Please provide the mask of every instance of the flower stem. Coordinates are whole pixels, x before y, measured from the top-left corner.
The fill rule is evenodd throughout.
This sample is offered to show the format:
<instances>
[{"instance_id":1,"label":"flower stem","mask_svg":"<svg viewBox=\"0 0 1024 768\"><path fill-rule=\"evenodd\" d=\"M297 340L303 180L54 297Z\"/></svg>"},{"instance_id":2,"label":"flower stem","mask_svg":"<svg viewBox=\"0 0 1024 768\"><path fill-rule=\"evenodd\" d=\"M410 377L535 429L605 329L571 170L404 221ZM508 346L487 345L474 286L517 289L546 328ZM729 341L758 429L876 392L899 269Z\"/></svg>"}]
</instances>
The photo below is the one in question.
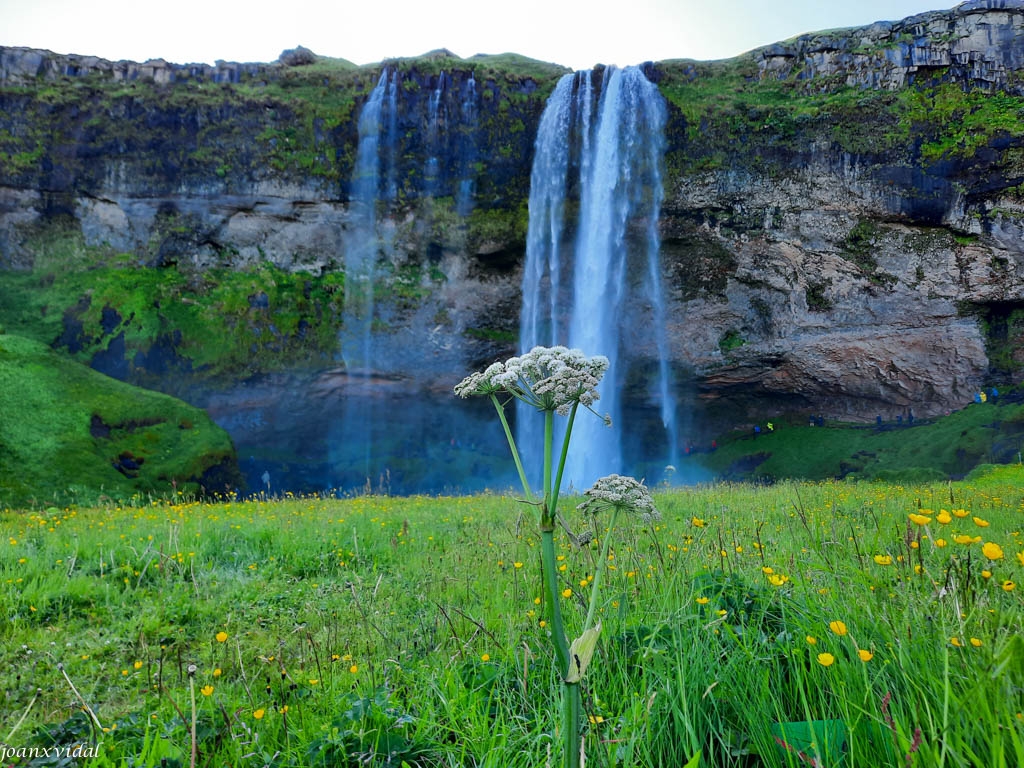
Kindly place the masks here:
<instances>
[{"instance_id":1,"label":"flower stem","mask_svg":"<svg viewBox=\"0 0 1024 768\"><path fill-rule=\"evenodd\" d=\"M556 514L562 478L568 450L570 439L575 417L579 403L575 401L571 408L562 444L558 467L552 491L551 512L552 518Z\"/></svg>"},{"instance_id":2,"label":"flower stem","mask_svg":"<svg viewBox=\"0 0 1024 768\"><path fill-rule=\"evenodd\" d=\"M553 527L554 511L551 507L552 500L551 481L552 469L551 465L553 434L553 411L548 410L543 412L545 420L544 428L543 488L544 496L544 505L542 511L542 529L549 522Z\"/></svg>"},{"instance_id":3,"label":"flower stem","mask_svg":"<svg viewBox=\"0 0 1024 768\"><path fill-rule=\"evenodd\" d=\"M568 768L580 768L581 739L580 723L582 710L579 683L563 683L563 697L562 701L563 717L563 725L564 765Z\"/></svg>"},{"instance_id":4,"label":"flower stem","mask_svg":"<svg viewBox=\"0 0 1024 768\"><path fill-rule=\"evenodd\" d=\"M533 498L514 438L504 412L504 408L500 403L496 395L491 394L491 399L498 414L504 430L512 455L527 501L532 502Z\"/></svg>"},{"instance_id":5,"label":"flower stem","mask_svg":"<svg viewBox=\"0 0 1024 768\"><path fill-rule=\"evenodd\" d=\"M542 548L542 563L545 588L549 609L549 619L551 623L551 636L555 649L559 675L563 678L568 674L569 666L569 645L565 635L560 606L561 597L558 587L553 538L553 530L541 530Z\"/></svg>"},{"instance_id":6,"label":"flower stem","mask_svg":"<svg viewBox=\"0 0 1024 768\"><path fill-rule=\"evenodd\" d=\"M607 559L619 509L617 506L613 506L600 558L595 569L594 579L592 584L588 612L583 625L583 632L591 628L598 603L598 598L603 574L607 567Z\"/></svg>"}]
</instances>

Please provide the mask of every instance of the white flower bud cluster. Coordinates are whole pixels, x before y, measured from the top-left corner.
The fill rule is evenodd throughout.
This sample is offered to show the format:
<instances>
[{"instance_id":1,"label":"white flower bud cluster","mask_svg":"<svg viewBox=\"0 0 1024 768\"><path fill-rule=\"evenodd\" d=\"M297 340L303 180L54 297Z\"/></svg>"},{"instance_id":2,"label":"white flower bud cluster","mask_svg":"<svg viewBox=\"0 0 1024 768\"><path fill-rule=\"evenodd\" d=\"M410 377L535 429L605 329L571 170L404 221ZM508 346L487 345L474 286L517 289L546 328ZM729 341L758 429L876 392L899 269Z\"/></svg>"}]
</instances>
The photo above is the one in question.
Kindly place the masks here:
<instances>
[{"instance_id":1,"label":"white flower bud cluster","mask_svg":"<svg viewBox=\"0 0 1024 768\"><path fill-rule=\"evenodd\" d=\"M489 395L501 391L505 391L543 411L555 411L563 416L568 414L572 405L578 403L589 408L601 397L596 388L609 366L609 360L603 356L586 357L581 350L557 346L552 348L536 347L526 354L489 366L484 372L472 374L455 387L455 393L461 397L473 395Z\"/></svg>"},{"instance_id":2,"label":"white flower bud cluster","mask_svg":"<svg viewBox=\"0 0 1024 768\"><path fill-rule=\"evenodd\" d=\"M616 508L621 511L639 514L645 523L655 522L661 519L661 514L656 508L647 487L641 482L631 477L614 474L598 479L585 493L586 498L578 507L583 513L595 515L605 509Z\"/></svg>"}]
</instances>

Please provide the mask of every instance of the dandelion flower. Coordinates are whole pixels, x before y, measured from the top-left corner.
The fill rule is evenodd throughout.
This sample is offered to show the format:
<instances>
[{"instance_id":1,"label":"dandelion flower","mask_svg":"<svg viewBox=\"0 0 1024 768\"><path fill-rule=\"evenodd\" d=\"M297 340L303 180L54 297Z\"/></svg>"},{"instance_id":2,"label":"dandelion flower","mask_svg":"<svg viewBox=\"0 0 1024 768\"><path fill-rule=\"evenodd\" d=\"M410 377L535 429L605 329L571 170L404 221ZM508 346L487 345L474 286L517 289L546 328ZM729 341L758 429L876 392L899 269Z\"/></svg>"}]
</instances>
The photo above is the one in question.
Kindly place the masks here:
<instances>
[{"instance_id":1,"label":"dandelion flower","mask_svg":"<svg viewBox=\"0 0 1024 768\"><path fill-rule=\"evenodd\" d=\"M489 654L485 653L480 656L482 662L487 662L491 659L490 658Z\"/></svg>"},{"instance_id":2,"label":"dandelion flower","mask_svg":"<svg viewBox=\"0 0 1024 768\"><path fill-rule=\"evenodd\" d=\"M228 638L228 634L224 631L220 631L215 636L216 640L221 643L225 642Z\"/></svg>"},{"instance_id":3,"label":"dandelion flower","mask_svg":"<svg viewBox=\"0 0 1024 768\"><path fill-rule=\"evenodd\" d=\"M140 660L134 661L133 668L136 670L140 669L143 666L143 662Z\"/></svg>"},{"instance_id":4,"label":"dandelion flower","mask_svg":"<svg viewBox=\"0 0 1024 768\"><path fill-rule=\"evenodd\" d=\"M887 566L892 564L892 557L889 555L875 555L873 559L876 564L883 566Z\"/></svg>"},{"instance_id":5,"label":"dandelion flower","mask_svg":"<svg viewBox=\"0 0 1024 768\"><path fill-rule=\"evenodd\" d=\"M1003 590L1007 592L1013 591L1015 588L1015 583L1010 580L1006 580L1001 585Z\"/></svg>"},{"instance_id":6,"label":"dandelion flower","mask_svg":"<svg viewBox=\"0 0 1024 768\"><path fill-rule=\"evenodd\" d=\"M567 599L571 597L573 593L571 588L567 588L562 591L562 597Z\"/></svg>"},{"instance_id":7,"label":"dandelion flower","mask_svg":"<svg viewBox=\"0 0 1024 768\"><path fill-rule=\"evenodd\" d=\"M848 634L848 629L844 622L839 620L833 620L829 625L830 630L835 634L839 636L844 636Z\"/></svg>"},{"instance_id":8,"label":"dandelion flower","mask_svg":"<svg viewBox=\"0 0 1024 768\"><path fill-rule=\"evenodd\" d=\"M354 674L353 675L357 674L359 670L358 665L354 664L352 664L349 669L350 674Z\"/></svg>"},{"instance_id":9,"label":"dandelion flower","mask_svg":"<svg viewBox=\"0 0 1024 768\"><path fill-rule=\"evenodd\" d=\"M265 714L265 710L262 708L260 708L255 710L252 714L253 718L257 720L261 720Z\"/></svg>"},{"instance_id":10,"label":"dandelion flower","mask_svg":"<svg viewBox=\"0 0 1024 768\"><path fill-rule=\"evenodd\" d=\"M991 542L986 542L982 548L982 552L985 557L993 561L1001 559L1004 557L1004 553L1002 549L998 544Z\"/></svg>"},{"instance_id":11,"label":"dandelion flower","mask_svg":"<svg viewBox=\"0 0 1024 768\"><path fill-rule=\"evenodd\" d=\"M861 661L865 663L871 661L874 655L871 651L864 649L858 649L858 655Z\"/></svg>"},{"instance_id":12,"label":"dandelion flower","mask_svg":"<svg viewBox=\"0 0 1024 768\"><path fill-rule=\"evenodd\" d=\"M215 668L213 671L213 675L216 679L222 675L222 670L219 668Z\"/></svg>"},{"instance_id":13,"label":"dandelion flower","mask_svg":"<svg viewBox=\"0 0 1024 768\"><path fill-rule=\"evenodd\" d=\"M214 688L212 685L207 685L200 689L202 695L207 697L213 694Z\"/></svg>"},{"instance_id":14,"label":"dandelion flower","mask_svg":"<svg viewBox=\"0 0 1024 768\"><path fill-rule=\"evenodd\" d=\"M817 655L817 659L818 663L824 667L828 667L832 665L835 661L835 657L831 654L826 652L824 652Z\"/></svg>"}]
</instances>

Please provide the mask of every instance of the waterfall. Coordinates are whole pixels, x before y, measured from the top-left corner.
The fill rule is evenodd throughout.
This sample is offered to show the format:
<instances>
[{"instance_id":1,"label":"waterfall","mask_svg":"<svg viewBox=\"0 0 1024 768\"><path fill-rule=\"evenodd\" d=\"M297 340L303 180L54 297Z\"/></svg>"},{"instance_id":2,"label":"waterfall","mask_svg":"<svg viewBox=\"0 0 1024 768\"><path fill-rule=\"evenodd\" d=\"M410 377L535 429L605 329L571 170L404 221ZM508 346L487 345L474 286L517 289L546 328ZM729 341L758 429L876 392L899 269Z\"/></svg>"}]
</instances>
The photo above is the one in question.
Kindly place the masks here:
<instances>
[{"instance_id":1,"label":"waterfall","mask_svg":"<svg viewBox=\"0 0 1024 768\"><path fill-rule=\"evenodd\" d=\"M379 245L376 215L376 206L380 191L381 165L380 141L385 100L392 89L385 69L362 109L359 119L357 152L351 182L350 202L351 226L345 240L344 264L345 274L345 297L341 351L346 370L368 372L372 367L370 336L374 306L373 285Z\"/></svg>"},{"instance_id":2,"label":"waterfall","mask_svg":"<svg viewBox=\"0 0 1024 768\"><path fill-rule=\"evenodd\" d=\"M350 185L349 203L350 223L343 237L345 282L342 329L340 338L341 356L352 388L355 379L369 379L376 371L372 338L375 305L374 290L377 262L381 252L390 249L390 242L378 232L377 205L380 199L391 201L397 197L398 73L385 69L361 110L358 122L358 144ZM335 463L366 477L372 472L374 413L373 405L354 397L347 397L343 410L338 444L342 458Z\"/></svg>"},{"instance_id":3,"label":"waterfall","mask_svg":"<svg viewBox=\"0 0 1024 768\"><path fill-rule=\"evenodd\" d=\"M644 440L665 445L660 463L673 462L676 443L675 408L665 329L665 308L661 284L657 222L663 195L661 175L666 111L663 98L637 67L575 73L562 77L548 101L538 130L532 171L520 341L524 351L538 344L577 347L589 355L602 354L611 360L596 409L613 417L611 431L589 413L578 414L565 477L578 489L602 475L623 471L638 458L623 456L622 391L632 366L641 363L640 350L651 350L657 357L656 390L648 394L657 402L664 434ZM536 454L541 443L537 421L520 412L519 438L527 454ZM571 222L567 214L578 200L578 214Z\"/></svg>"},{"instance_id":4,"label":"waterfall","mask_svg":"<svg viewBox=\"0 0 1024 768\"><path fill-rule=\"evenodd\" d=\"M442 101L446 85L446 76L443 69L439 75L436 87L432 93L428 103L428 114L426 143L430 152L424 170L424 194L432 197L437 196L441 181L440 176L440 156L444 149L441 142L442 132L446 128L442 105Z\"/></svg>"},{"instance_id":5,"label":"waterfall","mask_svg":"<svg viewBox=\"0 0 1024 768\"><path fill-rule=\"evenodd\" d=\"M461 170L456 199L456 210L459 216L464 217L469 216L473 206L475 166L478 158L476 139L476 132L478 121L478 97L476 89L475 72L471 74L464 87L460 108L461 115L459 153Z\"/></svg>"}]
</instances>

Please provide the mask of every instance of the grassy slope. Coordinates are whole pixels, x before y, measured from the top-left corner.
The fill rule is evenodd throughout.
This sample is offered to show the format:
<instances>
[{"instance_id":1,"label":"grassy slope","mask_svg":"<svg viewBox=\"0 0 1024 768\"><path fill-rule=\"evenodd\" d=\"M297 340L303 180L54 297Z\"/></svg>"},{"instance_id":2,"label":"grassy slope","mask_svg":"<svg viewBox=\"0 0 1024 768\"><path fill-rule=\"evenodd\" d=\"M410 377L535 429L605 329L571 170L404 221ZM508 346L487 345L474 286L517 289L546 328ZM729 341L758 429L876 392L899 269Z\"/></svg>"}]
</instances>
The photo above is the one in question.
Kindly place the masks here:
<instances>
[{"instance_id":1,"label":"grassy slope","mask_svg":"<svg viewBox=\"0 0 1024 768\"><path fill-rule=\"evenodd\" d=\"M1024 440L1024 406L1015 392L1006 392L996 403L974 404L947 416L909 426L884 425L881 430L872 425L833 424L823 427L777 423L775 432L764 431L755 439L751 433L735 433L720 442L720 447L713 453L695 453L682 462L682 469L695 464L732 479L778 479L788 477L822 479L855 474L862 477L887 477L891 473L918 480L962 477L981 463L1003 463L1017 460Z\"/></svg>"},{"instance_id":2,"label":"grassy slope","mask_svg":"<svg viewBox=\"0 0 1024 768\"><path fill-rule=\"evenodd\" d=\"M35 341L11 335L0 336L0 505L73 500L95 500L101 493L114 498L147 492L170 493L174 480L180 488L191 489L206 470L222 463L233 464L233 449L230 439L204 412L165 395L142 390L107 377L59 355ZM127 453L141 463L135 477L128 477L113 466ZM111 428L108 437L94 437L90 428L95 416Z\"/></svg>"}]
</instances>

